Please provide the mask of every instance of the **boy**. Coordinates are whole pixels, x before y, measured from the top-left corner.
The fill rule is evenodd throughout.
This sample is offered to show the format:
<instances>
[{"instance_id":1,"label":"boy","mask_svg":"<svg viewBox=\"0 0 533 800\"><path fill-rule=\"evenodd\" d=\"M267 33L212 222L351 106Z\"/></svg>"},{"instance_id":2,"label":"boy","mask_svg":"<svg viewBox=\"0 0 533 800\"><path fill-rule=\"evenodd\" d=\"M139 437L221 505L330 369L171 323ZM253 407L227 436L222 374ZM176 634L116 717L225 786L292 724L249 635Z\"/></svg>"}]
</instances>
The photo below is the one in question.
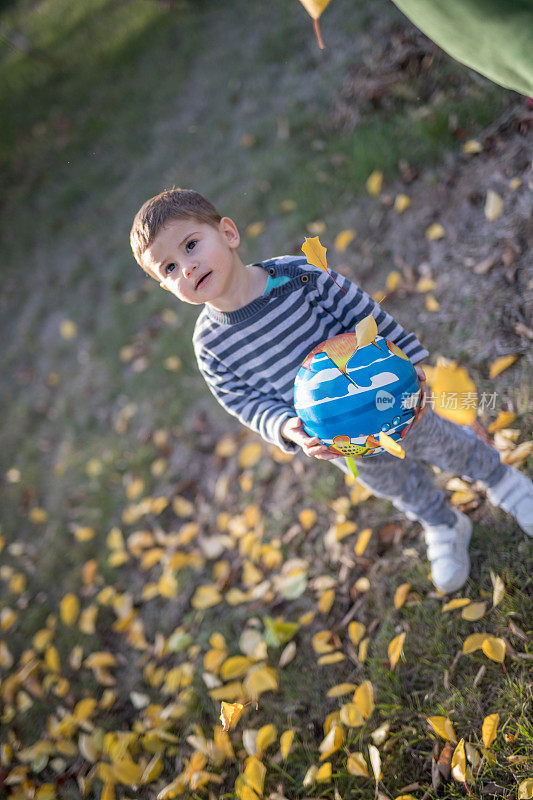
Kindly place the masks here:
<instances>
[{"instance_id":1,"label":"boy","mask_svg":"<svg viewBox=\"0 0 533 800\"><path fill-rule=\"evenodd\" d=\"M284 256L245 266L236 252L241 238L233 220L220 216L212 204L195 191L174 189L149 199L136 214L129 239L138 264L183 303L205 304L196 323L193 342L200 371L218 402L240 421L288 453L301 448L309 456L325 460L341 459L335 464L348 473L344 459L329 452L325 446L305 433L293 407L293 381L303 360L315 345L339 333L353 331L357 321L372 313L380 334L398 345L415 365L428 355L414 334L409 334L360 288L336 273L329 274L309 265L304 257ZM468 517L446 504L444 493L435 486L422 460L484 484L490 500L512 514L527 534L533 537L533 484L523 473L501 463L497 451L478 439L472 431L441 418L427 407L418 409L416 423L401 442L407 456L402 461L386 453L357 462L360 479L374 494L388 498L411 519L419 519L424 529L434 584L443 592L452 592L464 585L469 573L468 545L473 527ZM423 388L424 372L416 367Z\"/></svg>"}]
</instances>

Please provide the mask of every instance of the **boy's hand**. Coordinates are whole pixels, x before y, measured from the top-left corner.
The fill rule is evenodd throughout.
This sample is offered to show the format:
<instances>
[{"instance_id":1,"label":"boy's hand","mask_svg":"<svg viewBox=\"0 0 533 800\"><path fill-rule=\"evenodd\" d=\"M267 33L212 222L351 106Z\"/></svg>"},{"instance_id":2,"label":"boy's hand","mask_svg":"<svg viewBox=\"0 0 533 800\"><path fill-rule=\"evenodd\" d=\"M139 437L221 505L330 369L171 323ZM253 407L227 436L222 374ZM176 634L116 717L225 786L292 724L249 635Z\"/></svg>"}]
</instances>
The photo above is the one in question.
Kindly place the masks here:
<instances>
[{"instance_id":1,"label":"boy's hand","mask_svg":"<svg viewBox=\"0 0 533 800\"><path fill-rule=\"evenodd\" d=\"M427 391L426 376L421 366L414 365L415 370L419 380L421 392L419 402L412 425L416 425L416 424L426 412L428 407L427 402Z\"/></svg>"},{"instance_id":2,"label":"boy's hand","mask_svg":"<svg viewBox=\"0 0 533 800\"><path fill-rule=\"evenodd\" d=\"M307 435L303 427L302 420L298 417L292 417L285 421L282 425L280 430L283 437L298 444L307 456L325 460L330 460L341 457L329 451L326 445L322 444L318 437L311 437Z\"/></svg>"}]
</instances>

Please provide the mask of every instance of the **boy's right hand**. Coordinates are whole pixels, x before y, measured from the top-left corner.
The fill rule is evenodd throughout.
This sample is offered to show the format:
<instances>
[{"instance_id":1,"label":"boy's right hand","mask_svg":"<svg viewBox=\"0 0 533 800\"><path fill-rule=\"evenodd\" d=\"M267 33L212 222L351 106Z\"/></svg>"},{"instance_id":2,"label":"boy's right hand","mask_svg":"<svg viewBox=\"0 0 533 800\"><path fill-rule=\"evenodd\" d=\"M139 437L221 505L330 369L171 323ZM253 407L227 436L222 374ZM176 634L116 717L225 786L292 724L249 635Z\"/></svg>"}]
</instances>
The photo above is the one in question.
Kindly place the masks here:
<instances>
[{"instance_id":1,"label":"boy's right hand","mask_svg":"<svg viewBox=\"0 0 533 800\"><path fill-rule=\"evenodd\" d=\"M283 437L299 445L307 456L314 457L324 460L330 460L342 457L329 451L326 445L322 444L318 437L310 437L305 431L301 420L298 416L287 419L282 425L280 431Z\"/></svg>"}]
</instances>

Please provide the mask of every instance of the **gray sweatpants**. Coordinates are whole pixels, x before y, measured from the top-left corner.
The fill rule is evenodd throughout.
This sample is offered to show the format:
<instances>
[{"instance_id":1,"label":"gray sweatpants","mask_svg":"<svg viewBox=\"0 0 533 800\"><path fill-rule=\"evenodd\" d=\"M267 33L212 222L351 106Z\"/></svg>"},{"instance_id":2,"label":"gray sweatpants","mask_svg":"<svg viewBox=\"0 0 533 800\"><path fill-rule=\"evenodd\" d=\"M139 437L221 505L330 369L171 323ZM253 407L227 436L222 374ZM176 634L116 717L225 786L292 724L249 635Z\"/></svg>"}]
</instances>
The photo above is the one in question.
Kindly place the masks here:
<instances>
[{"instance_id":1,"label":"gray sweatpants","mask_svg":"<svg viewBox=\"0 0 533 800\"><path fill-rule=\"evenodd\" d=\"M466 479L482 481L487 487L495 485L505 474L505 465L501 462L498 451L486 444L469 428L458 425L439 416L429 407L427 411L401 442L406 455L403 460L386 453L363 459L354 459L359 473L358 480L374 494L388 499L410 519L430 524L453 524L455 520L451 507L447 504L444 492L435 485L432 475L422 462L426 462ZM351 475L345 459L336 459L332 462L346 473Z\"/></svg>"}]
</instances>

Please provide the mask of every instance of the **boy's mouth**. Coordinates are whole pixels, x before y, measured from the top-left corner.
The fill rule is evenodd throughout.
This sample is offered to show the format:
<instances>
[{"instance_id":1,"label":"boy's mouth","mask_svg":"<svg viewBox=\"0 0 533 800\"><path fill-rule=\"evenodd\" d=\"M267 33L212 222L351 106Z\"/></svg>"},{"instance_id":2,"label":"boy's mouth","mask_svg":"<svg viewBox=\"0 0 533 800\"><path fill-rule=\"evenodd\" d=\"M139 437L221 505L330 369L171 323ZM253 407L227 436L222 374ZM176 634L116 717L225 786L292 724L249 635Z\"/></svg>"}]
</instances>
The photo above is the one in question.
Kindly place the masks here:
<instances>
[{"instance_id":1,"label":"boy's mouth","mask_svg":"<svg viewBox=\"0 0 533 800\"><path fill-rule=\"evenodd\" d=\"M195 285L195 290L206 283L207 280L212 273L212 271L210 271L199 278Z\"/></svg>"}]
</instances>

